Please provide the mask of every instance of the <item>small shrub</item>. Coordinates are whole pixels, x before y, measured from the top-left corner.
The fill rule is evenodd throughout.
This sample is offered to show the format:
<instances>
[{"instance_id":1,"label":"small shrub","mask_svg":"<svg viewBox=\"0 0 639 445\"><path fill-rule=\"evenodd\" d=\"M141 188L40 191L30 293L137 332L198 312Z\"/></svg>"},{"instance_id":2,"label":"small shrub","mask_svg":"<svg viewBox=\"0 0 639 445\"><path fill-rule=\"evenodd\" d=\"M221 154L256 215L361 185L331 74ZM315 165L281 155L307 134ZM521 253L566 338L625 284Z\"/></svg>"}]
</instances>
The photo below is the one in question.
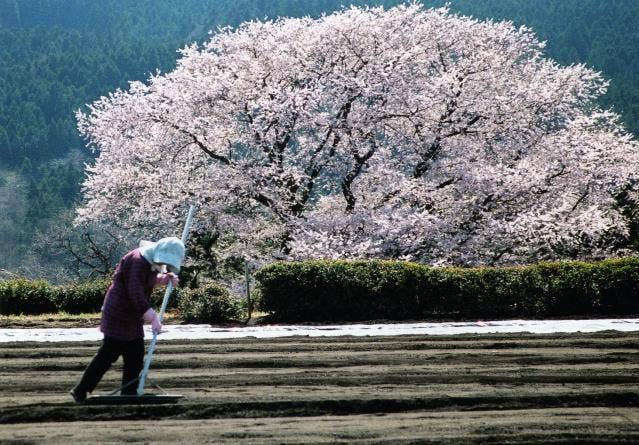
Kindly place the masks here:
<instances>
[{"instance_id":1,"label":"small shrub","mask_svg":"<svg viewBox=\"0 0 639 445\"><path fill-rule=\"evenodd\" d=\"M158 309L161 307L166 291L166 286L159 286L154 288L150 297L150 302L151 306ZM178 308L179 302L181 296L185 291L185 289L179 286L172 290L171 294L170 294L166 309L168 310Z\"/></svg>"},{"instance_id":2,"label":"small shrub","mask_svg":"<svg viewBox=\"0 0 639 445\"><path fill-rule=\"evenodd\" d=\"M226 289L214 283L209 283L194 289L190 289L182 290L179 299L178 306L182 319L187 322L204 323L224 323L238 320L244 317L244 312L240 301L232 297Z\"/></svg>"}]
</instances>

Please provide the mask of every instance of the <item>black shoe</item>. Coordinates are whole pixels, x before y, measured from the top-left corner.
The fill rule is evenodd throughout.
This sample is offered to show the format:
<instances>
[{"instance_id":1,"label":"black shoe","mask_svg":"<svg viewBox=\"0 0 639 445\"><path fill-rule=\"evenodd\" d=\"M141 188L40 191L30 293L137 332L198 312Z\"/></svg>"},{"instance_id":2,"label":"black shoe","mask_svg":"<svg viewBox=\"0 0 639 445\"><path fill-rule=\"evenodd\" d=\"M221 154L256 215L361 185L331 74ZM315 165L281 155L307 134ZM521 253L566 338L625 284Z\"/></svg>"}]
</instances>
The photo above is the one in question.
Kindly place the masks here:
<instances>
[{"instance_id":1,"label":"black shoe","mask_svg":"<svg viewBox=\"0 0 639 445\"><path fill-rule=\"evenodd\" d=\"M87 393L88 392L79 390L77 387L74 387L69 393L73 398L76 403L81 403L85 401L87 397Z\"/></svg>"}]
</instances>

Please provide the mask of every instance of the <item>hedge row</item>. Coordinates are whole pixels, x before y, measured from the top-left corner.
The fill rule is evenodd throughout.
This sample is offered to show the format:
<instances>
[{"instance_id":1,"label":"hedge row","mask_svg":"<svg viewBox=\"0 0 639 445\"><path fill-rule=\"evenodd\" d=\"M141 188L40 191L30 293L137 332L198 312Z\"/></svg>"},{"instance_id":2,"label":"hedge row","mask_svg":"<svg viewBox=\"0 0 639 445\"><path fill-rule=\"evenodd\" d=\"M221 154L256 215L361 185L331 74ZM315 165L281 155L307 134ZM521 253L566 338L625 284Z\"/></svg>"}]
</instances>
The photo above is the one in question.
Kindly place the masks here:
<instances>
[{"instance_id":1,"label":"hedge row","mask_svg":"<svg viewBox=\"0 0 639 445\"><path fill-rule=\"evenodd\" d=\"M289 263L281 262L264 267L256 275L261 295L261 308L280 321L350 321L384 319L400 320L421 319L471 319L484 318L590 316L622 316L639 314L639 258L628 258L590 263L580 262L541 263L528 266L492 268L435 268L415 263L386 261L313 261Z\"/></svg>"},{"instance_id":2,"label":"hedge row","mask_svg":"<svg viewBox=\"0 0 639 445\"><path fill-rule=\"evenodd\" d=\"M110 282L106 280L89 281L59 286L54 286L43 280L29 280L20 278L0 282L0 315L16 315L20 314L31 315L60 312L74 314L100 312L106 290ZM213 283L194 289L177 289L169 300L169 307L177 307L185 321L203 323L220 323L238 320L244 317L244 310L239 301L230 296L227 290ZM165 287L158 287L153 293L151 299L152 305L157 308L161 306Z\"/></svg>"},{"instance_id":3,"label":"hedge row","mask_svg":"<svg viewBox=\"0 0 639 445\"><path fill-rule=\"evenodd\" d=\"M58 286L54 286L43 280L31 280L21 278L5 281L0 281L0 314L4 315L17 314L31 315L44 313L63 312L74 314L92 312L96 312L100 310L105 292L109 284L108 280L97 280Z\"/></svg>"}]
</instances>

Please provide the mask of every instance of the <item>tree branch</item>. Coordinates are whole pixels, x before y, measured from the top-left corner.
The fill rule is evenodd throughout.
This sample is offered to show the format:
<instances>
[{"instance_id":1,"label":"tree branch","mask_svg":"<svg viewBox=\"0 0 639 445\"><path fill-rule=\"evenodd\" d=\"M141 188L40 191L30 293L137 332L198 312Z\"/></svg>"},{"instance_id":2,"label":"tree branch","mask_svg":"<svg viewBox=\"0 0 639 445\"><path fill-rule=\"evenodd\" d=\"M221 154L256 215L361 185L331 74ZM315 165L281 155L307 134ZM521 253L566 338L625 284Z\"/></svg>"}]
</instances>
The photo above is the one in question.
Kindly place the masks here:
<instances>
[{"instance_id":1,"label":"tree branch","mask_svg":"<svg viewBox=\"0 0 639 445\"><path fill-rule=\"evenodd\" d=\"M359 155L355 148L353 155L353 159L355 160L355 164L343 179L341 185L342 191L347 204L345 211L347 213L352 212L355 206L356 199L350 188L353 182L361 172L363 167L375 152L376 148L374 137L369 134L369 141L371 145L370 149L363 155Z\"/></svg>"},{"instance_id":2,"label":"tree branch","mask_svg":"<svg viewBox=\"0 0 639 445\"><path fill-rule=\"evenodd\" d=\"M156 122L168 125L175 130L191 138L192 142L196 145L203 151L212 158L227 165L231 165L231 161L227 157L220 155L216 153L210 149L202 142L199 139L196 135L187 130L182 128L178 125L161 118L154 118L153 120Z\"/></svg>"}]
</instances>

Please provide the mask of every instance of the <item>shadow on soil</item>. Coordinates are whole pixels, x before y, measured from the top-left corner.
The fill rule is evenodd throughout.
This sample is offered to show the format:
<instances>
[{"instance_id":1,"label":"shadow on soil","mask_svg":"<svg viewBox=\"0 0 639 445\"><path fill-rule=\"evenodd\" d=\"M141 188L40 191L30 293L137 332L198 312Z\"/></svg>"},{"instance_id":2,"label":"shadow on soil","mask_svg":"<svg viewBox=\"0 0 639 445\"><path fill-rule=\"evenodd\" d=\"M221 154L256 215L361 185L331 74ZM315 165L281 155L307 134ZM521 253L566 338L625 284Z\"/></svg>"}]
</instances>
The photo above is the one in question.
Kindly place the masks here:
<instances>
[{"instance_id":1,"label":"shadow on soil","mask_svg":"<svg viewBox=\"0 0 639 445\"><path fill-rule=\"evenodd\" d=\"M162 419L192 419L303 416L367 414L433 410L455 410L459 411L572 407L596 406L601 407L639 407L639 396L633 392L619 392L608 394L595 394L525 397L449 397L433 398L366 400L330 400L199 404L180 403L175 405L150 405L146 406L134 405L102 406L63 403L57 404L34 404L0 409L0 424L17 423L81 421Z\"/></svg>"}]
</instances>

